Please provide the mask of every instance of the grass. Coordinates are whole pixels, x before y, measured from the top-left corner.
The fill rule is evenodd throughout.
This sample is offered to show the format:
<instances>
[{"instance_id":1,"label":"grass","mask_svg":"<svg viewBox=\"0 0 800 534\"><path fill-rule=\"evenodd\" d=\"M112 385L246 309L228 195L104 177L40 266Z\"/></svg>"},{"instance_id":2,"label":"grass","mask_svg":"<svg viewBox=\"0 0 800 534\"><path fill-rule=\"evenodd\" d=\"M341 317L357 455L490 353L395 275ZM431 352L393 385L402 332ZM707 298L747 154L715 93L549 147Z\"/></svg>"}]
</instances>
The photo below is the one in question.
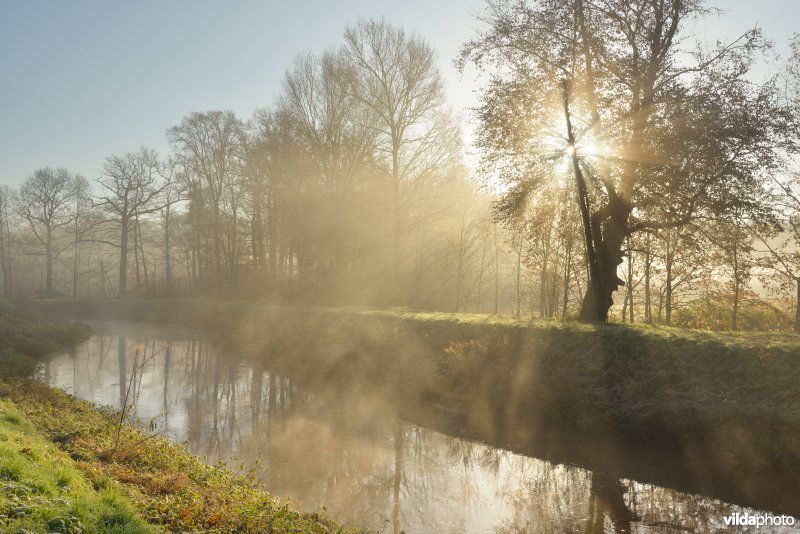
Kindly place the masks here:
<instances>
[{"instance_id":1,"label":"grass","mask_svg":"<svg viewBox=\"0 0 800 534\"><path fill-rule=\"evenodd\" d=\"M287 501L281 501L262 490L252 476L237 474L221 465L210 466L181 447L160 437L149 435L127 424L120 426L118 413L93 406L27 377L35 367L33 357L68 346L85 338L89 332L86 326L61 323L0 312L0 494L0 532L122 533L129 532L344 532L342 527L323 515L297 512Z\"/></svg>"},{"instance_id":2,"label":"grass","mask_svg":"<svg viewBox=\"0 0 800 534\"><path fill-rule=\"evenodd\" d=\"M60 532L64 533L97 532L122 533L156 532L154 528L147 525L117 485L108 480L93 485L75 465L67 455L39 433L8 399L0 402L0 528L4 532Z\"/></svg>"},{"instance_id":3,"label":"grass","mask_svg":"<svg viewBox=\"0 0 800 534\"><path fill-rule=\"evenodd\" d=\"M90 333L89 327L81 324L47 320L40 316L14 313L0 313L0 348L8 350L31 357L39 357L79 343L88 337Z\"/></svg>"},{"instance_id":4,"label":"grass","mask_svg":"<svg viewBox=\"0 0 800 534\"><path fill-rule=\"evenodd\" d=\"M234 473L221 465L207 465L181 447L162 438L148 435L129 425L122 425L120 443L115 446L118 415L110 411L103 410L39 383L18 382L3 384L0 394L14 404L20 415L69 457L69 462L95 487L119 487L136 511L149 526L177 532L342 532L342 528L329 519L318 514L305 514L294 510L288 502L281 501L260 489L251 477ZM117 532L99 528L98 532Z\"/></svg>"},{"instance_id":5,"label":"grass","mask_svg":"<svg viewBox=\"0 0 800 534\"><path fill-rule=\"evenodd\" d=\"M376 388L394 402L407 420L440 425L475 438L525 452L549 454L576 441L587 444L624 444L633 450L655 452L677 470L688 471L695 481L715 480L725 488L739 488L723 481L749 480L742 497L748 503L771 491L792 495L800 469L800 336L785 334L724 333L639 325L520 320L480 315L349 308L282 307L263 303L179 299L155 301L42 301L29 306L57 316L130 320L192 327L267 364L312 392L358 384ZM183 466L168 442L157 446L109 448L107 425L91 410L75 419L45 418L40 408L68 401L41 395L26 409L30 393L10 392L21 413L78 459L97 467L102 475L123 482L146 519L172 530L253 528L293 528L269 521L311 521L302 529L326 528L317 517L295 515L288 506L269 504L243 480L234 486L229 474L208 485L202 464ZM56 414L81 413L74 398L68 404L48 410ZM138 460L134 453L157 450L154 457ZM236 498L228 501L228 487L242 487ZM145 439L127 434L126 444ZM263 505L265 515L252 515ZM171 464L183 467L169 472Z\"/></svg>"},{"instance_id":6,"label":"grass","mask_svg":"<svg viewBox=\"0 0 800 534\"><path fill-rule=\"evenodd\" d=\"M800 335L717 332L639 325L520 320L482 315L351 308L281 307L253 301L241 302L177 299L156 301L50 301L34 303L41 310L64 315L153 322L194 327L260 359L268 360L278 371L305 381L311 389L345 380L376 384L412 412L420 403L438 409L483 440L502 439L503 443L526 443L537 438L536 429L639 442L646 447L667 446L697 451L729 472L752 473L768 468L800 474Z\"/></svg>"}]
</instances>

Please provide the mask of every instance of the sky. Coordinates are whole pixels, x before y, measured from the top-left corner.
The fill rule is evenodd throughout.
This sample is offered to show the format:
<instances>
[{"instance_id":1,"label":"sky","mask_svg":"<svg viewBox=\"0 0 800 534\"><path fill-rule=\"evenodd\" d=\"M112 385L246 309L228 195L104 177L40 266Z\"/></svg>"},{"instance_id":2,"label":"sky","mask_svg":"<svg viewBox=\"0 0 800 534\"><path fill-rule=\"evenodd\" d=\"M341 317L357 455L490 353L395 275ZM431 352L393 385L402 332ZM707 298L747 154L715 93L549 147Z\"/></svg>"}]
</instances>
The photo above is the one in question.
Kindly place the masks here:
<instances>
[{"instance_id":1,"label":"sky","mask_svg":"<svg viewBox=\"0 0 800 534\"><path fill-rule=\"evenodd\" d=\"M339 43L345 26L361 18L380 17L426 38L439 54L440 67L447 81L450 104L455 112L467 118L477 84L471 71L461 76L452 65L462 43L474 33L485 0L397 0L389 3L376 0L217 1L189 0L86 1L2 0L0 4L0 184L16 186L40 166L65 167L90 179L98 178L105 157L149 146L164 154L169 150L164 131L190 112L225 109L247 119L256 108L268 107L279 92L282 77L296 55L307 52L317 53ZM800 30L800 0L715 0L726 13L703 20L694 31L704 39L733 39L757 23L775 44L777 53L785 54L789 37Z\"/></svg>"}]
</instances>

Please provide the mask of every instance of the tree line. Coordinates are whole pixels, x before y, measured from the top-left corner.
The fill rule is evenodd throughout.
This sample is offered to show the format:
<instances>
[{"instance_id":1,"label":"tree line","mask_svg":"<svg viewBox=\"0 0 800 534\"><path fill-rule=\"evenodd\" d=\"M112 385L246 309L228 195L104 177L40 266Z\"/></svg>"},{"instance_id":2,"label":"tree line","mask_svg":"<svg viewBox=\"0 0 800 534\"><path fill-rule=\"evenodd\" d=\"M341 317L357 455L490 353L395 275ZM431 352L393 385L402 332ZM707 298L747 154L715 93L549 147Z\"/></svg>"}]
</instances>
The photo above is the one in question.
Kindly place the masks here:
<instances>
[{"instance_id":1,"label":"tree line","mask_svg":"<svg viewBox=\"0 0 800 534\"><path fill-rule=\"evenodd\" d=\"M382 20L363 20L345 29L341 43L320 54L299 55L287 70L277 99L245 120L228 111L192 112L166 132L171 151L163 156L148 148L106 158L94 182L62 168L37 168L16 190L5 186L0 195L0 268L5 298L171 296L262 297L284 302L407 306L435 310L658 323L725 329L800 329L800 182L792 161L797 147L800 57L797 39L780 76L756 81L752 67L769 46L757 28L723 45L688 47L686 22L707 12L702 3L679 0L493 1L483 12L480 29L458 57L458 65L476 64L484 82L472 117L480 161L475 171L466 166L458 118L449 110L436 52L424 39Z\"/></svg>"}]
</instances>

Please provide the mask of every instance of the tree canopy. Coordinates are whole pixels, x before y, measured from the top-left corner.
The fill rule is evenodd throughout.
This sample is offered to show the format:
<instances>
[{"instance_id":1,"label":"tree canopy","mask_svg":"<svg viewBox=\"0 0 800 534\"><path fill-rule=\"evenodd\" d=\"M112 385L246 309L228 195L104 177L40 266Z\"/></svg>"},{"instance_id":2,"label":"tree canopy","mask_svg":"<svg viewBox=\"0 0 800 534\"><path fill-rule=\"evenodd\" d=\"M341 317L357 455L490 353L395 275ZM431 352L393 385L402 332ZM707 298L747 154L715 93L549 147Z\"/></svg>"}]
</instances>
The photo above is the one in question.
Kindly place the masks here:
<instances>
[{"instance_id":1,"label":"tree canopy","mask_svg":"<svg viewBox=\"0 0 800 534\"><path fill-rule=\"evenodd\" d=\"M509 190L497 203L502 218L517 217L535 191L559 182L568 171L576 185L576 207L582 214L590 282L581 314L584 319L606 320L614 291L622 284L616 269L623 260L623 241L635 232L681 226L697 218L722 217L736 209L764 218L767 211L760 193L764 179L784 165L780 149L788 147L788 114L779 97L775 80L755 84L749 75L755 55L769 46L755 28L733 42L711 48L690 46L684 32L687 22L706 13L703 2L679 0L525 1L492 1L483 16L483 30L461 50L460 65L472 60L489 76L477 114L478 145L482 152L484 173L492 169Z\"/></svg>"}]
</instances>

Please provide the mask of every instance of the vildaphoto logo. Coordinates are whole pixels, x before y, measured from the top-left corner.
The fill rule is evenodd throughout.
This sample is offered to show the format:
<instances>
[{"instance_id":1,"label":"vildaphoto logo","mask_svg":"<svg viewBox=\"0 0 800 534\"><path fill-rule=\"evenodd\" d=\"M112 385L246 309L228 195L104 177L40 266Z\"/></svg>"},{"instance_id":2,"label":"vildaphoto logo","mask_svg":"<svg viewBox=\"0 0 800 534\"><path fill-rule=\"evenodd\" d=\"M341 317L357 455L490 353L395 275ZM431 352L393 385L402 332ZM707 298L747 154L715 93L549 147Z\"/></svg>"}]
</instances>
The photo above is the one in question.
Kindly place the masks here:
<instances>
[{"instance_id":1,"label":"vildaphoto logo","mask_svg":"<svg viewBox=\"0 0 800 534\"><path fill-rule=\"evenodd\" d=\"M793 516L783 515L759 514L751 514L746 512L744 513L735 513L725 517L724 520L726 526L754 526L758 528L764 526L795 526L795 519Z\"/></svg>"}]
</instances>

